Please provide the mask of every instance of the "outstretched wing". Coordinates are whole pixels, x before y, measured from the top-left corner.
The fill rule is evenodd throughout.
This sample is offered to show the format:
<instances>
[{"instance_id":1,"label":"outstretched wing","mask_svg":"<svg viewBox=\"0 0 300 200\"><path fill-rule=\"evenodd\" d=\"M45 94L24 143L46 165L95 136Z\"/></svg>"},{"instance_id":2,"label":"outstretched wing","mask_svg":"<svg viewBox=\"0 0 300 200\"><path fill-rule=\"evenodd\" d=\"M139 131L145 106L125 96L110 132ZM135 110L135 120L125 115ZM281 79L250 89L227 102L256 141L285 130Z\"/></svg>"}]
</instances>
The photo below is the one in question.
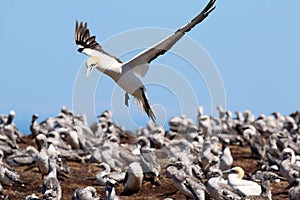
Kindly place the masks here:
<instances>
[{"instance_id":1,"label":"outstretched wing","mask_svg":"<svg viewBox=\"0 0 300 200\"><path fill-rule=\"evenodd\" d=\"M133 69L136 71L142 71L142 74L138 73L139 74L143 76L145 75L148 69L148 64L159 56L162 55L172 47L177 41L181 39L186 32L188 32L195 26L201 22L215 9L214 4L216 0L210 0L206 7L203 9L201 13L196 16L193 20L184 26L179 29L173 34L164 39L155 45L146 50L139 54L129 61L124 64L124 66L133 67L139 66L145 69Z\"/></svg>"},{"instance_id":2,"label":"outstretched wing","mask_svg":"<svg viewBox=\"0 0 300 200\"><path fill-rule=\"evenodd\" d=\"M76 23L75 34L75 38L76 44L78 48L78 52L83 53L89 56L96 56L100 57L104 54L121 63L121 61L117 58L116 57L109 54L103 50L101 46L96 40L96 36L90 36L90 33L88 28L87 27L87 23L80 22L80 24L79 25L77 20Z\"/></svg>"}]
</instances>

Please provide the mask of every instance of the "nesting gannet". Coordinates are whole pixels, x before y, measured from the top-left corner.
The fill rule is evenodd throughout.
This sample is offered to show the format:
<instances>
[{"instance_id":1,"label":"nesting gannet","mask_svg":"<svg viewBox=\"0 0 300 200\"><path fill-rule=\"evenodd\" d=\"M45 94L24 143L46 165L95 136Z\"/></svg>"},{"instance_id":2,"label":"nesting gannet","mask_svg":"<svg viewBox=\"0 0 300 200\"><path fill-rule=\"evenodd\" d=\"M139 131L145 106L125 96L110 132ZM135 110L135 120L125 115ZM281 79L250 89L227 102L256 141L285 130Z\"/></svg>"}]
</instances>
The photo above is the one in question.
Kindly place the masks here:
<instances>
[{"instance_id":1,"label":"nesting gannet","mask_svg":"<svg viewBox=\"0 0 300 200\"><path fill-rule=\"evenodd\" d=\"M77 188L73 194L72 196L72 200L100 200L100 196L97 192L95 188L91 186L88 186L84 188Z\"/></svg>"},{"instance_id":2,"label":"nesting gannet","mask_svg":"<svg viewBox=\"0 0 300 200\"><path fill-rule=\"evenodd\" d=\"M201 154L201 161L204 171L208 171L208 170L212 163L219 160L219 156L218 151L219 151L218 142L218 138L214 136L212 137L206 137L204 142Z\"/></svg>"},{"instance_id":3,"label":"nesting gannet","mask_svg":"<svg viewBox=\"0 0 300 200\"><path fill-rule=\"evenodd\" d=\"M123 172L111 172L111 170L110 166L106 163L102 162L104 163L100 163L99 167L103 170L101 172L96 174L96 183L100 185L106 185L107 181L116 182L116 183L119 182L123 181L125 177L125 173Z\"/></svg>"},{"instance_id":4,"label":"nesting gannet","mask_svg":"<svg viewBox=\"0 0 300 200\"><path fill-rule=\"evenodd\" d=\"M87 27L87 23L84 24L76 22L75 38L78 49L79 52L88 55L89 57L86 62L87 68L86 78L88 78L91 73L95 68L109 76L126 92L125 97L125 105L128 106L129 94L135 97L135 103L139 109L144 110L151 119L155 122L156 117L152 109L146 96L146 89L138 76L145 76L149 67L149 63L170 49L176 42L182 38L185 33L190 31L192 28L205 19L214 8L215 0L210 0L207 5L200 14L195 17L192 21L176 31L176 32L155 45L144 51L127 62L123 63L117 58L104 51L100 45L96 41L96 36L91 36Z\"/></svg>"},{"instance_id":5,"label":"nesting gannet","mask_svg":"<svg viewBox=\"0 0 300 200\"><path fill-rule=\"evenodd\" d=\"M199 181L188 175L182 170L182 166L180 163L176 162L174 163L170 163L170 164L166 166L166 173L169 174L172 179L172 182L175 187L183 194L187 197L190 198L202 200L206 199L205 198L205 193L206 189L204 185Z\"/></svg>"},{"instance_id":6,"label":"nesting gannet","mask_svg":"<svg viewBox=\"0 0 300 200\"><path fill-rule=\"evenodd\" d=\"M138 162L134 162L130 164L127 172L125 176L124 183L124 190L122 194L125 195L129 195L135 193L137 193L140 189L142 185L143 175L143 170L141 166Z\"/></svg>"},{"instance_id":7,"label":"nesting gannet","mask_svg":"<svg viewBox=\"0 0 300 200\"><path fill-rule=\"evenodd\" d=\"M47 143L49 144L48 148L49 150L50 144L53 144L57 150L57 153L60 154L60 149L62 149L69 150L70 148L70 146L69 146L62 140L61 135L59 130L59 132L57 131L51 131L46 135L47 139ZM64 129L62 128L58 130Z\"/></svg>"},{"instance_id":8,"label":"nesting gannet","mask_svg":"<svg viewBox=\"0 0 300 200\"><path fill-rule=\"evenodd\" d=\"M29 165L34 162L34 156L38 154L39 153L37 149L35 147L31 146L27 146L26 149L19 149L13 154L7 157L6 162L11 166L20 166Z\"/></svg>"},{"instance_id":9,"label":"nesting gannet","mask_svg":"<svg viewBox=\"0 0 300 200\"><path fill-rule=\"evenodd\" d=\"M270 185L271 182L277 182L275 181L280 180L285 179L272 172L266 171L257 171L252 177L252 179L256 180L260 180L262 189L262 192L259 197L255 196L250 196L247 198L245 199L261 200L259 199L268 200L272 200L272 195Z\"/></svg>"},{"instance_id":10,"label":"nesting gannet","mask_svg":"<svg viewBox=\"0 0 300 200\"><path fill-rule=\"evenodd\" d=\"M242 199L241 197L232 186L228 185L226 180L222 178L222 171L218 169L213 169L209 172L208 173L208 180L206 183L207 190L209 191L210 197L211 197L216 200L234 199L235 200Z\"/></svg>"},{"instance_id":11,"label":"nesting gannet","mask_svg":"<svg viewBox=\"0 0 300 200\"><path fill-rule=\"evenodd\" d=\"M43 181L42 185L42 189L43 199L60 200L62 196L62 190L59 182L57 178L56 162L55 158L51 157L49 157L48 162L49 167L48 165L49 172L46 177Z\"/></svg>"},{"instance_id":12,"label":"nesting gannet","mask_svg":"<svg viewBox=\"0 0 300 200\"><path fill-rule=\"evenodd\" d=\"M2 150L0 150L0 183L3 184L11 186L16 184L21 185L23 184L21 180L21 178L19 174L11 168L3 163L2 164L2 160L4 156L4 154Z\"/></svg>"},{"instance_id":13,"label":"nesting gannet","mask_svg":"<svg viewBox=\"0 0 300 200\"><path fill-rule=\"evenodd\" d=\"M141 144L140 153L141 164L144 174L146 174L150 176L153 184L158 184L160 183L158 177L160 176L161 168L160 163L159 163L155 153L155 149L151 148L150 147L150 142L146 137L140 136L137 140L136 142L140 144Z\"/></svg>"},{"instance_id":14,"label":"nesting gannet","mask_svg":"<svg viewBox=\"0 0 300 200\"><path fill-rule=\"evenodd\" d=\"M61 134L63 138L69 146L73 149L78 149L80 148L80 144L78 134L76 130L72 129L67 129L67 131L63 131L59 133Z\"/></svg>"},{"instance_id":15,"label":"nesting gannet","mask_svg":"<svg viewBox=\"0 0 300 200\"><path fill-rule=\"evenodd\" d=\"M113 134L111 134L106 137L103 143L99 149L99 147L95 148L101 151L99 152L95 151L93 154L93 156L101 162L103 162L107 163L110 167L112 169L115 171L119 171L120 172L124 166L124 165L119 158L119 154L121 150L119 144L119 138Z\"/></svg>"},{"instance_id":16,"label":"nesting gannet","mask_svg":"<svg viewBox=\"0 0 300 200\"><path fill-rule=\"evenodd\" d=\"M247 126L243 132L244 137L249 140L250 149L251 149L253 155L258 158L261 159L263 159L265 155L266 149L266 143L265 139L261 136L261 134L257 132L255 127L251 125L249 126Z\"/></svg>"},{"instance_id":17,"label":"nesting gannet","mask_svg":"<svg viewBox=\"0 0 300 200\"><path fill-rule=\"evenodd\" d=\"M292 166L294 163L295 165L296 159L295 152L290 148L284 148L282 152L282 157L280 165L280 172L282 176L286 178L289 183L292 183L295 175L298 175L299 172L293 169Z\"/></svg>"},{"instance_id":18,"label":"nesting gannet","mask_svg":"<svg viewBox=\"0 0 300 200\"><path fill-rule=\"evenodd\" d=\"M244 170L240 167L235 167L231 169L223 172L224 173L229 173L228 178L228 184L230 185L243 195L247 196L252 195L260 195L262 191L261 186L257 184L257 183L253 181L241 179L244 177Z\"/></svg>"}]
</instances>

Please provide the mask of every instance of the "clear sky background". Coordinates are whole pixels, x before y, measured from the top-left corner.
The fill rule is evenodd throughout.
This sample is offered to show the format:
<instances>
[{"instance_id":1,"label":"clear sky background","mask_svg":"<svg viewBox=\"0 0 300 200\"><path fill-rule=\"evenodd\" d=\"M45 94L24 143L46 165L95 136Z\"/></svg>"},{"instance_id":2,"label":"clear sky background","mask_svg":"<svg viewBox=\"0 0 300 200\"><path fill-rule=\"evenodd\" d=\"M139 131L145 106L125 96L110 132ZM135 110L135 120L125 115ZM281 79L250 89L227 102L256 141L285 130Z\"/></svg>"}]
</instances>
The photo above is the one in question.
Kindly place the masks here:
<instances>
[{"instance_id":1,"label":"clear sky background","mask_svg":"<svg viewBox=\"0 0 300 200\"><path fill-rule=\"evenodd\" d=\"M75 19L87 21L93 35L97 35L99 43L119 33L137 28L150 27L157 27L175 30L189 21L206 5L207 1L194 0L190 1L159 0L145 1L136 0L126 1L118 1L114 0L106 1L9 1L1 1L0 12L0 22L1 26L0 37L1 48L0 53L1 60L0 65L1 69L0 78L2 86L0 96L0 113L6 114L13 108L16 112L15 124L24 132L29 132L29 124L33 113L39 113L41 120L49 116L54 116L59 112L62 105L72 108L72 100L73 84L80 66L86 57L78 53L74 41ZM203 46L215 63L222 77L226 91L227 103L227 108L233 111L249 109L255 114L269 114L275 110L286 114L299 110L300 96L299 88L300 82L300 63L299 56L300 38L299 13L300 1L290 1L252 0L244 1L228 0L224 1L220 0L216 2L216 9L204 22L191 31L187 35ZM100 112L111 107L111 89L114 83L107 78L97 87L97 103L96 108ZM170 102L165 103L162 89L153 87L147 91L152 103L168 104L164 106L170 114L178 114L170 111L171 107ZM175 61L169 53L153 62L172 66L179 70L183 68ZM204 95L199 104L204 106L205 110L209 110L209 95ZM148 121L141 113L137 117L142 125ZM196 86L199 82L191 80L191 84ZM203 86L203 93L208 93Z\"/></svg>"}]
</instances>

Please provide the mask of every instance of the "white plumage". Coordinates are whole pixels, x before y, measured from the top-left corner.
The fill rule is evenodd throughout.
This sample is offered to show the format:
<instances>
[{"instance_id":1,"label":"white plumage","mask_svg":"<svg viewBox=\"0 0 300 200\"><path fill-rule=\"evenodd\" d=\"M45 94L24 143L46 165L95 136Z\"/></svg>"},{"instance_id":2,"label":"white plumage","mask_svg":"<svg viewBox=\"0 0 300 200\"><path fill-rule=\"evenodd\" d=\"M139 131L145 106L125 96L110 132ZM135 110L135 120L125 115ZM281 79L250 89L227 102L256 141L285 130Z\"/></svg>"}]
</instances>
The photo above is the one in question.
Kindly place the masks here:
<instances>
[{"instance_id":1,"label":"white plumage","mask_svg":"<svg viewBox=\"0 0 300 200\"><path fill-rule=\"evenodd\" d=\"M230 170L224 172L222 173L229 172L228 179L228 184L232 186L234 188L240 193L246 196L255 195L260 195L262 191L260 185L253 181L241 179L244 177L244 170L240 167L235 167Z\"/></svg>"},{"instance_id":2,"label":"white plumage","mask_svg":"<svg viewBox=\"0 0 300 200\"><path fill-rule=\"evenodd\" d=\"M102 48L96 41L96 36L90 36L89 30L87 27L87 23L80 23L76 22L75 37L78 51L89 56L86 62L87 70L86 77L88 78L91 73L95 68L109 76L126 92L125 97L125 105L128 105L128 94L134 96L135 102L140 109L145 111L150 118L155 122L156 117L152 108L146 96L146 90L142 82L138 76L145 76L149 68L149 63L170 49L176 42L182 38L185 33L190 31L196 25L204 20L214 8L215 0L210 0L207 5L200 14L199 14L189 23L179 29L173 34L164 39L155 45L147 49L127 62L122 62L117 58L105 52Z\"/></svg>"}]
</instances>

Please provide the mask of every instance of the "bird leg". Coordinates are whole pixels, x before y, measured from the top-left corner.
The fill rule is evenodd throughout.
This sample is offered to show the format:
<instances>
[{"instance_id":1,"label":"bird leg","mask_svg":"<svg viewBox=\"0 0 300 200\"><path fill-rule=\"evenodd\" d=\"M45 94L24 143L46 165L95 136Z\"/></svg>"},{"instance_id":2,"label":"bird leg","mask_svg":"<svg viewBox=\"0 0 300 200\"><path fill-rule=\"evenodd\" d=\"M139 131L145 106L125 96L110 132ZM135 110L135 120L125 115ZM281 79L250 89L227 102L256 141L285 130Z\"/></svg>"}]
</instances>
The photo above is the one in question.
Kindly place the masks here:
<instances>
[{"instance_id":1,"label":"bird leg","mask_svg":"<svg viewBox=\"0 0 300 200\"><path fill-rule=\"evenodd\" d=\"M129 107L128 100L129 100L129 96L127 92L126 91L125 98L125 104L128 108Z\"/></svg>"}]
</instances>

